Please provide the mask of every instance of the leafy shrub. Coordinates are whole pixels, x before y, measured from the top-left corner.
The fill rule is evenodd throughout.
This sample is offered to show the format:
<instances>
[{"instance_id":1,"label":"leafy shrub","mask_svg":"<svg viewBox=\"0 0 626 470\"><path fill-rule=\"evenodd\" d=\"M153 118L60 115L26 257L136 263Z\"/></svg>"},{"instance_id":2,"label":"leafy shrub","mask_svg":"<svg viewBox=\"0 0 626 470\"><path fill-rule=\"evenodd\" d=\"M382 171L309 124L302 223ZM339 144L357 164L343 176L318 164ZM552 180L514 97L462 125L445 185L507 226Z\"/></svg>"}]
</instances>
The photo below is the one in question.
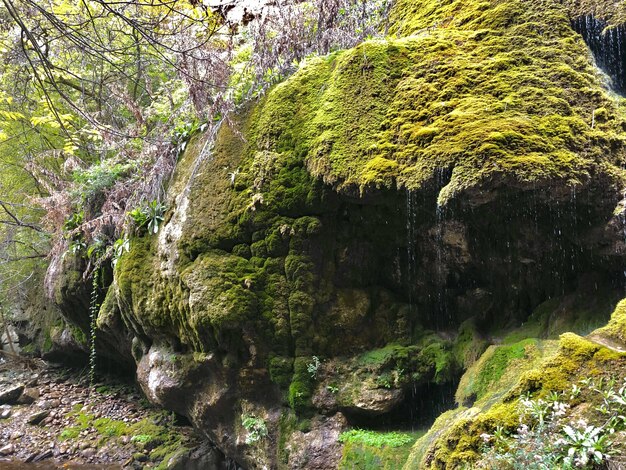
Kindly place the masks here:
<instances>
[{"instance_id":1,"label":"leafy shrub","mask_svg":"<svg viewBox=\"0 0 626 470\"><path fill-rule=\"evenodd\" d=\"M92 166L85 170L77 170L73 173L72 177L75 184L74 196L80 200L83 204L91 202L100 194L107 189L113 186L119 178L127 174L130 169L129 165L114 164L104 161Z\"/></svg>"},{"instance_id":2,"label":"leafy shrub","mask_svg":"<svg viewBox=\"0 0 626 470\"><path fill-rule=\"evenodd\" d=\"M519 397L520 423L516 433L509 436L503 428L497 428L493 435L485 433L481 435L485 443L485 448L481 459L478 463L477 468L496 468L507 469L596 468L606 464L613 453L611 435L626 429L626 382L616 390L614 381L599 380L596 385L592 380L586 380L574 385L568 393L551 393L544 399L534 399L527 395ZM601 397L601 405L595 409L603 418L598 423L590 423L583 419L571 419L568 415L570 407L579 396L584 392Z\"/></svg>"}]
</instances>

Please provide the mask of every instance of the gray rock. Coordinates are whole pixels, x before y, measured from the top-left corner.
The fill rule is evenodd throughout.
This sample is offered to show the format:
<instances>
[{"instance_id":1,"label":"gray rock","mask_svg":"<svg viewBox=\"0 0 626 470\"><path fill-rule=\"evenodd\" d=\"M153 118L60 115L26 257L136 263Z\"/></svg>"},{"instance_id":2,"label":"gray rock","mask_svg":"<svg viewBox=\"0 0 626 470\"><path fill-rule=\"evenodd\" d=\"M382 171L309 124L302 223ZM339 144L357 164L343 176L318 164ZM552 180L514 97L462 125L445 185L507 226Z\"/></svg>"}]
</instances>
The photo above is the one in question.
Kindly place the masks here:
<instances>
[{"instance_id":1,"label":"gray rock","mask_svg":"<svg viewBox=\"0 0 626 470\"><path fill-rule=\"evenodd\" d=\"M13 445L14 444L7 444L0 448L0 455L6 456L14 453L15 449Z\"/></svg>"},{"instance_id":2,"label":"gray rock","mask_svg":"<svg viewBox=\"0 0 626 470\"><path fill-rule=\"evenodd\" d=\"M0 404L15 404L22 394L24 390L24 385L15 385L17 386L12 386L0 391Z\"/></svg>"},{"instance_id":3,"label":"gray rock","mask_svg":"<svg viewBox=\"0 0 626 470\"><path fill-rule=\"evenodd\" d=\"M193 450L189 451L182 451L174 455L168 460L166 468L169 470L217 470L223 468L223 463L224 457L219 451L207 444L204 444Z\"/></svg>"},{"instance_id":4,"label":"gray rock","mask_svg":"<svg viewBox=\"0 0 626 470\"><path fill-rule=\"evenodd\" d=\"M86 457L85 458L94 456L96 453L96 449L90 447L81 451L81 452L82 457Z\"/></svg>"},{"instance_id":5,"label":"gray rock","mask_svg":"<svg viewBox=\"0 0 626 470\"><path fill-rule=\"evenodd\" d=\"M336 468L341 458L342 446L338 441L339 435L347 426L348 422L342 413L337 413L330 417L322 417L312 420L311 429L307 434L297 430L291 437L287 447L289 454L288 468L292 469L323 470L331 468Z\"/></svg>"},{"instance_id":6,"label":"gray rock","mask_svg":"<svg viewBox=\"0 0 626 470\"><path fill-rule=\"evenodd\" d=\"M0 419L7 419L11 416L11 412L12 413L10 408L4 408L0 409Z\"/></svg>"},{"instance_id":7,"label":"gray rock","mask_svg":"<svg viewBox=\"0 0 626 470\"><path fill-rule=\"evenodd\" d=\"M34 425L38 424L42 421L48 416L49 412L45 410L42 410L31 414L27 420L27 423L30 424Z\"/></svg>"},{"instance_id":8,"label":"gray rock","mask_svg":"<svg viewBox=\"0 0 626 470\"><path fill-rule=\"evenodd\" d=\"M34 403L38 399L40 394L38 389L33 387L25 388L22 394L17 401L18 404L24 404L26 405Z\"/></svg>"}]
</instances>

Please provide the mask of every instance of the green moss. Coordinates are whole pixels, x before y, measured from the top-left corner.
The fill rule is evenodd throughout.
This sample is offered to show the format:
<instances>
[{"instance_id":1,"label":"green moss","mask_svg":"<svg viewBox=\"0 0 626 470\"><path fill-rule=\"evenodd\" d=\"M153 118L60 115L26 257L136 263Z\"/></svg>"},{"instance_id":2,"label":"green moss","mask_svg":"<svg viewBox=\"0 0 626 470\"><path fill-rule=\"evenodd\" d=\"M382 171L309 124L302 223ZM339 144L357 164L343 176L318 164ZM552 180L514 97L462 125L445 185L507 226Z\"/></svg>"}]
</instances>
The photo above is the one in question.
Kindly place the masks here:
<instances>
[{"instance_id":1,"label":"green moss","mask_svg":"<svg viewBox=\"0 0 626 470\"><path fill-rule=\"evenodd\" d=\"M458 403L474 406L468 409L462 406L441 416L425 436L417 441L404 468L456 468L462 465L467 465L479 458L483 444L480 435L485 432L492 433L498 426L513 432L519 424L518 417L517 398L529 392L536 397L544 397L551 392L561 392L571 390L571 385L592 377L611 377L619 382L626 377L625 354L607 347L593 340L599 334L595 332L587 339L573 333L563 333L558 341L548 340L526 339L515 343L492 346L463 374L456 396ZM596 409L601 398L598 393L597 397L586 396L579 399L589 401L588 405L579 407L583 411ZM545 317L545 312L554 312L561 303L555 302L538 308L536 319ZM616 309L613 318L619 317L623 311L621 302ZM533 327L523 326L521 331L538 331Z\"/></svg>"},{"instance_id":2,"label":"green moss","mask_svg":"<svg viewBox=\"0 0 626 470\"><path fill-rule=\"evenodd\" d=\"M283 357L273 357L270 361L269 369L271 380L282 387L286 387L290 384L293 373L293 366L294 362L293 358Z\"/></svg>"},{"instance_id":3,"label":"green moss","mask_svg":"<svg viewBox=\"0 0 626 470\"><path fill-rule=\"evenodd\" d=\"M611 27L619 25L623 25L626 21L626 5L622 2L617 2L606 0L566 0L563 2L572 18L587 16L592 15L599 19L607 21Z\"/></svg>"},{"instance_id":4,"label":"green moss","mask_svg":"<svg viewBox=\"0 0 626 470\"><path fill-rule=\"evenodd\" d=\"M626 345L626 298L625 300L620 301L615 308L607 325L593 332L597 335L606 337L625 345Z\"/></svg>"},{"instance_id":5,"label":"green moss","mask_svg":"<svg viewBox=\"0 0 626 470\"><path fill-rule=\"evenodd\" d=\"M393 432L379 432L363 430L351 430L341 434L339 440L344 443L341 460L338 469L386 469L391 470L399 468L406 462L411 446L422 433L416 432L410 434Z\"/></svg>"},{"instance_id":6,"label":"green moss","mask_svg":"<svg viewBox=\"0 0 626 470\"><path fill-rule=\"evenodd\" d=\"M393 184L394 178L397 172L398 164L396 161L378 156L376 156L365 165L363 172L361 176L364 185L368 185L373 184L378 187L389 187Z\"/></svg>"},{"instance_id":7,"label":"green moss","mask_svg":"<svg viewBox=\"0 0 626 470\"><path fill-rule=\"evenodd\" d=\"M311 357L296 357L294 361L294 371L290 386L289 387L289 403L292 409L298 413L303 413L310 409L312 392L313 380L308 370L308 365L311 361Z\"/></svg>"},{"instance_id":8,"label":"green moss","mask_svg":"<svg viewBox=\"0 0 626 470\"><path fill-rule=\"evenodd\" d=\"M109 418L103 417L105 418L99 418L94 420L92 425L98 433L105 437L121 436L127 433L128 426L122 421L113 420Z\"/></svg>"},{"instance_id":9,"label":"green moss","mask_svg":"<svg viewBox=\"0 0 626 470\"><path fill-rule=\"evenodd\" d=\"M87 346L88 342L87 337L83 331L79 328L71 324L68 324L68 328L69 327L72 334L72 336L77 342L79 344L83 346Z\"/></svg>"},{"instance_id":10,"label":"green moss","mask_svg":"<svg viewBox=\"0 0 626 470\"><path fill-rule=\"evenodd\" d=\"M537 340L527 339L511 345L491 346L481 358L476 368L477 372L472 378L472 383L464 391L464 395L473 396L479 399L487 393L492 385L498 382L512 362L519 359L526 360L531 358L527 357L537 348Z\"/></svg>"},{"instance_id":11,"label":"green moss","mask_svg":"<svg viewBox=\"0 0 626 470\"><path fill-rule=\"evenodd\" d=\"M420 188L435 184L442 169L453 170L451 179L438 198L442 205L489 182L490 187L504 183L533 190L557 183L580 188L601 173L613 181L615 173L604 164L611 163L616 170L624 156L624 139L620 136L622 119L614 102L605 94L584 46L570 27L568 16L560 5L541 6L517 1L504 3L494 1L480 2L397 2L392 11L391 32L409 37L394 40L367 42L354 49L311 61L287 81L276 87L259 107L252 146L271 154L276 161L296 155L305 159L310 172L339 187L400 186ZM591 128L592 110L602 108L602 122Z\"/></svg>"},{"instance_id":12,"label":"green moss","mask_svg":"<svg viewBox=\"0 0 626 470\"><path fill-rule=\"evenodd\" d=\"M468 320L460 325L457 336L453 348L453 352L456 361L465 371L478 359L488 346L488 342L480 334L477 330L472 320Z\"/></svg>"},{"instance_id":13,"label":"green moss","mask_svg":"<svg viewBox=\"0 0 626 470\"><path fill-rule=\"evenodd\" d=\"M233 247L232 252L233 255L244 258L249 259L252 255L250 246L246 244L238 244Z\"/></svg>"}]
</instances>

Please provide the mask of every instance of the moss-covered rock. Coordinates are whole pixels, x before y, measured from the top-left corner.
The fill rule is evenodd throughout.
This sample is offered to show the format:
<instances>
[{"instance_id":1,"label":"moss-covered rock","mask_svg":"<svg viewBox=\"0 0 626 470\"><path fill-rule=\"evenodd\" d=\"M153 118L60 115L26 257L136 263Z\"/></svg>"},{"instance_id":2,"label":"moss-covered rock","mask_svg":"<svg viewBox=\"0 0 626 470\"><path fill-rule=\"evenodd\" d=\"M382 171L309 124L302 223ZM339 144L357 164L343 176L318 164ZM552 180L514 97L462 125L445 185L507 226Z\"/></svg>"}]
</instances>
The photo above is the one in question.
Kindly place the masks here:
<instances>
[{"instance_id":1,"label":"moss-covered rock","mask_svg":"<svg viewBox=\"0 0 626 470\"><path fill-rule=\"evenodd\" d=\"M595 327L604 312L596 308L558 308L556 298L602 297L596 285L605 285L611 299L623 266L623 255L607 249L623 239L621 211L614 212L624 182L625 124L622 101L607 91L582 39L571 27L567 4L513 1L397 1L391 12L389 37L305 61L295 74L223 124L212 143L208 134L193 137L181 158L168 192L168 213L159 234L132 238L130 251L120 258L97 324L101 329L130 331L141 382L152 399L187 416L229 456L248 466L308 466L304 451L321 447L306 436L322 436L365 418L401 411L418 392L453 383L466 370L456 397L464 406L441 417L431 431L417 442L409 464L449 468L479 456L479 433L498 424L515 426L514 393L563 387L577 373L570 359L558 374L547 358L569 354L586 364L616 359L598 345L568 334L551 341L558 333ZM256 446L246 441L240 414L263 417L268 437ZM60 304L76 296L82 282L69 271L58 291ZM606 333L618 338L621 320L617 314ZM551 373L540 377L533 370L541 362ZM340 416L329 425L326 415ZM518 383L516 372L527 371Z\"/></svg>"},{"instance_id":2,"label":"moss-covered rock","mask_svg":"<svg viewBox=\"0 0 626 470\"><path fill-rule=\"evenodd\" d=\"M537 398L545 398L550 393L570 392L573 385L579 386L581 381L610 379L620 383L626 378L624 353L610 344L606 345L596 342L593 338L599 333L595 332L586 338L570 333L563 333L558 341L529 339L508 345L490 346L483 355L464 375L457 391L457 400L464 405L439 417L427 434L416 442L404 468L459 468L479 459L484 447L484 442L479 435L483 433L492 433L498 428L514 432L519 425L519 408L517 399L525 394L531 394ZM595 415L583 410L593 410L601 404L601 394L582 396L576 404L581 413L576 418L594 419ZM614 317L619 317L623 300L615 310Z\"/></svg>"}]
</instances>

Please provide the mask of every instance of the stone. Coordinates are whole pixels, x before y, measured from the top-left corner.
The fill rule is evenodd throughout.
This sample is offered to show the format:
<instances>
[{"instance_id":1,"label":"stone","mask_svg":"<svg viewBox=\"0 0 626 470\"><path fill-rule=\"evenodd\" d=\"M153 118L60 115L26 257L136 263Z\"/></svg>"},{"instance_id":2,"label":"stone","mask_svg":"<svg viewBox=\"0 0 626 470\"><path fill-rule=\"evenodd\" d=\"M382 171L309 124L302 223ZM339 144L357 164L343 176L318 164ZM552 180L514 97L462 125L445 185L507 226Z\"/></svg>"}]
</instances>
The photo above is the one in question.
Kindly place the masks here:
<instances>
[{"instance_id":1,"label":"stone","mask_svg":"<svg viewBox=\"0 0 626 470\"><path fill-rule=\"evenodd\" d=\"M61 401L58 399L53 399L49 401L49 407L55 409L53 408L57 408L61 405Z\"/></svg>"},{"instance_id":2,"label":"stone","mask_svg":"<svg viewBox=\"0 0 626 470\"><path fill-rule=\"evenodd\" d=\"M44 419L48 417L49 412L46 410L41 410L30 415L27 420L27 423L32 425L36 425L43 421Z\"/></svg>"},{"instance_id":3,"label":"stone","mask_svg":"<svg viewBox=\"0 0 626 470\"><path fill-rule=\"evenodd\" d=\"M346 428L348 423L346 417L341 413L337 413L329 418L323 417L313 420L311 424L311 429L307 434L297 430L291 437L287 447L289 454L288 468L293 469L314 469L321 470L331 468L336 468L341 457L342 446L338 441L340 433Z\"/></svg>"},{"instance_id":4,"label":"stone","mask_svg":"<svg viewBox=\"0 0 626 470\"><path fill-rule=\"evenodd\" d=\"M355 397L352 408L359 412L365 412L373 414L382 414L390 411L400 404L404 398L404 392L400 389L382 389L378 388L374 389L366 387L363 387L359 392L357 397Z\"/></svg>"},{"instance_id":5,"label":"stone","mask_svg":"<svg viewBox=\"0 0 626 470\"><path fill-rule=\"evenodd\" d=\"M15 452L15 448L13 444L8 444L1 447L0 448L0 455L6 456L7 455L13 454Z\"/></svg>"},{"instance_id":6,"label":"stone","mask_svg":"<svg viewBox=\"0 0 626 470\"><path fill-rule=\"evenodd\" d=\"M134 454L133 455L133 459L136 461L140 462L144 462L148 460L148 458L145 454L138 452Z\"/></svg>"},{"instance_id":7,"label":"stone","mask_svg":"<svg viewBox=\"0 0 626 470\"><path fill-rule=\"evenodd\" d=\"M0 391L0 405L5 404L15 404L22 394L24 390L24 385L17 385L5 389Z\"/></svg>"},{"instance_id":8,"label":"stone","mask_svg":"<svg viewBox=\"0 0 626 470\"><path fill-rule=\"evenodd\" d=\"M166 468L169 470L215 470L223 468L223 464L222 457L216 449L207 444L203 444L197 448L190 451L182 451L175 454L167 460Z\"/></svg>"},{"instance_id":9,"label":"stone","mask_svg":"<svg viewBox=\"0 0 626 470\"><path fill-rule=\"evenodd\" d=\"M93 447L89 447L81 451L81 456L86 458L94 456L96 453L96 449L92 448Z\"/></svg>"},{"instance_id":10,"label":"stone","mask_svg":"<svg viewBox=\"0 0 626 470\"><path fill-rule=\"evenodd\" d=\"M22 404L26 405L34 403L39 397L40 393L38 389L34 387L26 387L23 392L17 401L18 404Z\"/></svg>"},{"instance_id":11,"label":"stone","mask_svg":"<svg viewBox=\"0 0 626 470\"><path fill-rule=\"evenodd\" d=\"M4 408L0 410L0 419L8 419L11 415L12 412L10 408Z\"/></svg>"},{"instance_id":12,"label":"stone","mask_svg":"<svg viewBox=\"0 0 626 470\"><path fill-rule=\"evenodd\" d=\"M49 458L53 456L53 454L52 450L47 450L38 454L34 457L33 462L38 462Z\"/></svg>"}]
</instances>

